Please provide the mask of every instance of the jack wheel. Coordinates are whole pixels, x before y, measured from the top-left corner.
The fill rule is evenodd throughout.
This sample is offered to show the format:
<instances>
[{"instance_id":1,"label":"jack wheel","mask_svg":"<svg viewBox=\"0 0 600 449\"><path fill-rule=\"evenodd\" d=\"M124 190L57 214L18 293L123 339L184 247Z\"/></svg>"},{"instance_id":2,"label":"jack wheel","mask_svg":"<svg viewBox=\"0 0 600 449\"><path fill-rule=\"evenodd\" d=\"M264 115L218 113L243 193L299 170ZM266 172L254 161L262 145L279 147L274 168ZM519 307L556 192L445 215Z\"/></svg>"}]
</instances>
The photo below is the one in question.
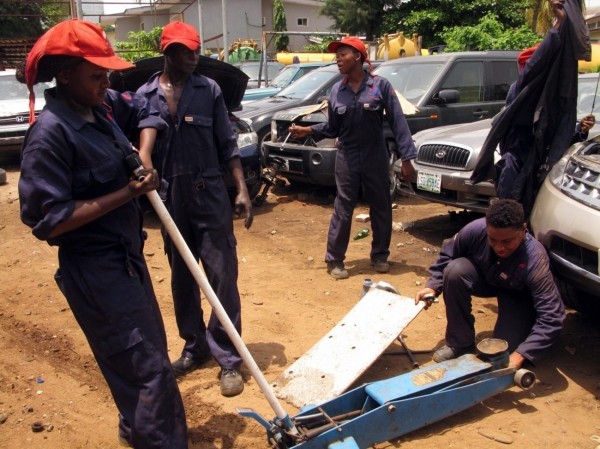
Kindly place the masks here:
<instances>
[{"instance_id":1,"label":"jack wheel","mask_svg":"<svg viewBox=\"0 0 600 449\"><path fill-rule=\"evenodd\" d=\"M535 383L536 377L534 373L528 370L524 369L520 369L515 372L514 378L514 383L518 386L524 390L530 389Z\"/></svg>"}]
</instances>

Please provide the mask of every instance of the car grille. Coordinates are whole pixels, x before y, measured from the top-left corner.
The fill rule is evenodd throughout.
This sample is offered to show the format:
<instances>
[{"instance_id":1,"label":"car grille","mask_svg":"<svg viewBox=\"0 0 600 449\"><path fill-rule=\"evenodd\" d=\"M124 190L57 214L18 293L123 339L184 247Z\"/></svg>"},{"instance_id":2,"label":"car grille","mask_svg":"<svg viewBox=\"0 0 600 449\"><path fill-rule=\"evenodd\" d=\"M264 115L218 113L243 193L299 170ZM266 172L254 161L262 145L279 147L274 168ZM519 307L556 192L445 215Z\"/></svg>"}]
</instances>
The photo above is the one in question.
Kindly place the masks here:
<instances>
[{"instance_id":1,"label":"car grille","mask_svg":"<svg viewBox=\"0 0 600 449\"><path fill-rule=\"evenodd\" d=\"M314 140L310 137L308 138L304 138L296 139L292 137L288 130L292 123L288 121L276 121L277 133L277 142L283 143L284 141L288 144L306 145L315 146ZM310 122L296 121L296 125L303 126L307 126L314 125L314 122Z\"/></svg>"},{"instance_id":2,"label":"car grille","mask_svg":"<svg viewBox=\"0 0 600 449\"><path fill-rule=\"evenodd\" d=\"M593 143L571 157L568 162L565 169L561 187L562 192L571 197L597 210L600 210L600 145Z\"/></svg>"},{"instance_id":3,"label":"car grille","mask_svg":"<svg viewBox=\"0 0 600 449\"><path fill-rule=\"evenodd\" d=\"M559 236L553 236L551 240L549 249L551 253L555 254L592 274L597 275L599 274L598 268L598 256L597 252L585 248L567 240Z\"/></svg>"},{"instance_id":4,"label":"car grille","mask_svg":"<svg viewBox=\"0 0 600 449\"><path fill-rule=\"evenodd\" d=\"M460 147L443 144L422 144L419 148L417 156L417 162L429 165L441 167L445 168L464 169L466 168L471 152L470 150Z\"/></svg>"}]
</instances>

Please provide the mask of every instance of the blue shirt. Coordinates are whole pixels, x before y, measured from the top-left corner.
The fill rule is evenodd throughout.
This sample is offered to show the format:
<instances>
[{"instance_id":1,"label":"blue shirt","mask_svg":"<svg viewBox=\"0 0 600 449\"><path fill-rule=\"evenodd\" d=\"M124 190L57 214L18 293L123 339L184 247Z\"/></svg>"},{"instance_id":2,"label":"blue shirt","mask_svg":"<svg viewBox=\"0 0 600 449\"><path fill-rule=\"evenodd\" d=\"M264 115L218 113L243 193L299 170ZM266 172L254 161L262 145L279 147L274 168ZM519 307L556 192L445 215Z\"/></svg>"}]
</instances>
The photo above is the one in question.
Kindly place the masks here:
<instances>
[{"instance_id":1,"label":"blue shirt","mask_svg":"<svg viewBox=\"0 0 600 449\"><path fill-rule=\"evenodd\" d=\"M439 258L429 269L431 276L425 285L439 294L442 290L444 269L450 261L459 258L467 258L472 261L489 285L507 290L528 291L531 296L536 314L536 320L528 337L515 350L533 363L540 354L557 340L560 334L564 317L564 306L550 270L549 261L546 250L541 243L527 233L522 244L513 254L506 258L498 258L488 243L485 217L468 224L442 246Z\"/></svg>"},{"instance_id":2,"label":"blue shirt","mask_svg":"<svg viewBox=\"0 0 600 449\"><path fill-rule=\"evenodd\" d=\"M358 167L366 167L372 163L389 165L389 157L383 134L383 120L385 116L393 133L396 144L395 152L402 161L416 158L416 149L405 117L403 113L397 95L388 79L365 72L365 76L357 93L353 92L348 83L347 77L334 85L330 96L328 110L328 121L311 126L316 141L328 137L338 137L338 149L344 151L351 166Z\"/></svg>"},{"instance_id":3,"label":"blue shirt","mask_svg":"<svg viewBox=\"0 0 600 449\"><path fill-rule=\"evenodd\" d=\"M115 246L128 246L135 254L141 247L141 214L136 203L131 201L103 215L92 222L54 238L48 238L56 226L72 214L77 200L92 199L115 191L129 184L131 174L124 157L132 153L131 144L104 106L94 109L98 124L89 123L55 98L55 89L48 89L46 93L46 106L34 124L29 128L23 145L19 186L22 221L32 228L34 235L52 245L58 245L80 253L103 250ZM120 102L120 114L135 114L143 123L145 114L138 110L125 112L128 102ZM118 94L111 93L112 100L118 100Z\"/></svg>"},{"instance_id":4,"label":"blue shirt","mask_svg":"<svg viewBox=\"0 0 600 449\"><path fill-rule=\"evenodd\" d=\"M155 166L163 178L168 180L175 176L200 174L206 172L213 173L221 170L221 166L231 158L240 156L236 136L232 128L221 90L216 82L202 75L192 74L187 80L178 104L176 115L171 115L163 92L159 84L160 72L151 77L149 81L138 89L138 93L145 96L153 109L159 111L160 115L169 125L168 131L162 138L158 139L152 157Z\"/></svg>"}]
</instances>

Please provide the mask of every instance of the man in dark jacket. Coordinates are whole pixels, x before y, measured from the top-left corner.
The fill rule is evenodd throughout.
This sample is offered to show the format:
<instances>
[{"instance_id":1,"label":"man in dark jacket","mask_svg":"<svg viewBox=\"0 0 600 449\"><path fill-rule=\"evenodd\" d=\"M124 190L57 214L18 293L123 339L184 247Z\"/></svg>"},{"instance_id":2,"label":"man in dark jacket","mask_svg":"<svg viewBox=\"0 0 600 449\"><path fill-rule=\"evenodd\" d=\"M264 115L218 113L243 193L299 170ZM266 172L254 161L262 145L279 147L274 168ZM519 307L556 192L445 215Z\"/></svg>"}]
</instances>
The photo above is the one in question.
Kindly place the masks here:
<instances>
[{"instance_id":1,"label":"man in dark jacket","mask_svg":"<svg viewBox=\"0 0 600 449\"><path fill-rule=\"evenodd\" d=\"M544 247L527 232L522 205L514 200L500 199L491 204L485 217L469 223L441 248L439 258L430 268L431 276L422 290L417 293L415 302L422 300L428 294L438 295L443 292L447 315L446 344L434 352L433 359L437 362L452 359L475 350L475 335L471 296L486 297L498 297L498 315L493 337L507 340L510 353L510 365L520 368L525 361L535 363L543 352L555 342L560 334L564 317L564 307L549 267L549 260Z\"/></svg>"},{"instance_id":2,"label":"man in dark jacket","mask_svg":"<svg viewBox=\"0 0 600 449\"><path fill-rule=\"evenodd\" d=\"M560 159L571 143L573 136L573 127L576 122L577 70L579 59L591 60L591 49L587 27L578 0L550 0L555 18L555 24L539 47L535 49L508 95L506 108L495 117L489 134L485 141L471 179L475 183L491 179L496 179L498 196L502 198L513 198L522 202L528 215L532 206L538 187L551 166ZM502 160L498 166L494 168L494 154L499 143Z\"/></svg>"}]
</instances>

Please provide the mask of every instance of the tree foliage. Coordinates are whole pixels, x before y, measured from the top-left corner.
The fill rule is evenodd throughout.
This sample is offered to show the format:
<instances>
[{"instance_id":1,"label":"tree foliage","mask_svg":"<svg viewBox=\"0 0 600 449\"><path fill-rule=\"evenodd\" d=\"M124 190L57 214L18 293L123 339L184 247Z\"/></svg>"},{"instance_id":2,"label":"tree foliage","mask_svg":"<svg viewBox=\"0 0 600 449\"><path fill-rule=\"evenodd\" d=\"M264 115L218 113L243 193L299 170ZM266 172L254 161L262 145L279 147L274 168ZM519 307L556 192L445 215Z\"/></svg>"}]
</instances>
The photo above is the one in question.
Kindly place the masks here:
<instances>
[{"instance_id":1,"label":"tree foliage","mask_svg":"<svg viewBox=\"0 0 600 449\"><path fill-rule=\"evenodd\" d=\"M286 16L284 8L280 0L275 0L273 3L273 27L274 31L282 32L287 30ZM284 34L282 35L276 35L274 40L277 53L278 52L287 51L289 43L289 37Z\"/></svg>"},{"instance_id":2,"label":"tree foliage","mask_svg":"<svg viewBox=\"0 0 600 449\"><path fill-rule=\"evenodd\" d=\"M27 0L29 1L11 2L4 2L0 3L0 37L5 38L37 38L55 24L65 19L70 17L70 11L68 3L51 0Z\"/></svg>"},{"instance_id":3,"label":"tree foliage","mask_svg":"<svg viewBox=\"0 0 600 449\"><path fill-rule=\"evenodd\" d=\"M325 0L325 6L321 9L321 14L331 18L334 22L335 29L354 35L365 35L367 41L372 41L382 34L382 25L385 12L384 8L388 2L384 0Z\"/></svg>"},{"instance_id":4,"label":"tree foliage","mask_svg":"<svg viewBox=\"0 0 600 449\"><path fill-rule=\"evenodd\" d=\"M115 48L119 53L121 57L130 61L135 61L146 58L160 55L160 38L163 28L159 26L160 27L155 27L149 32L146 31L130 32L128 34L129 41L120 41L115 43Z\"/></svg>"},{"instance_id":5,"label":"tree foliage","mask_svg":"<svg viewBox=\"0 0 600 449\"><path fill-rule=\"evenodd\" d=\"M402 0L394 2L384 16L383 31L390 33L402 30L406 36L416 33L423 37L423 46L426 47L444 43L444 34L446 30L454 27L477 26L480 21L490 13L495 15L500 23L507 29L519 29L526 24L525 17L525 11L532 6L533 0L473 0L467 1L445 0Z\"/></svg>"},{"instance_id":6,"label":"tree foliage","mask_svg":"<svg viewBox=\"0 0 600 449\"><path fill-rule=\"evenodd\" d=\"M445 51L471 51L494 50L521 50L532 46L540 41L541 37L530 30L529 26L523 25L516 29L511 28L507 29L499 21L498 17L494 14L489 13L477 25L449 28L441 34L447 46Z\"/></svg>"}]
</instances>

